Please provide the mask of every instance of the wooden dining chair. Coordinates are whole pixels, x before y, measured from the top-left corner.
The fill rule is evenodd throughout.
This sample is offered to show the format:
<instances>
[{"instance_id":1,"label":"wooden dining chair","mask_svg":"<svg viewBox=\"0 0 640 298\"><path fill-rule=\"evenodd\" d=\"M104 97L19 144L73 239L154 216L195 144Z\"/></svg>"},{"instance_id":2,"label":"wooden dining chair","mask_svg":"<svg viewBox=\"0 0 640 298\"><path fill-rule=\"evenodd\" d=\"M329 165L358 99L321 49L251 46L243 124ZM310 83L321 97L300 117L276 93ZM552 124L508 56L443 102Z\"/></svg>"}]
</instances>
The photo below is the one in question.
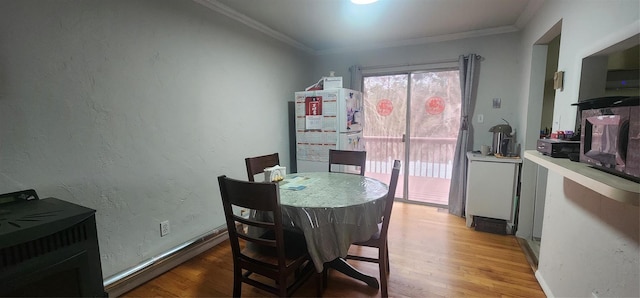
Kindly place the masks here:
<instances>
[{"instance_id":1,"label":"wooden dining chair","mask_svg":"<svg viewBox=\"0 0 640 298\"><path fill-rule=\"evenodd\" d=\"M390 218L392 210L400 168L400 161L395 159L390 181L388 187L388 192L385 201L385 206L382 223L378 225L378 231L369 239L365 241L353 243L353 245L370 247L378 249L378 257L374 258L351 254L347 255L347 259L377 263L379 265L381 290L381 297L388 297L388 292L387 288L388 280L388 275L390 271L387 235L388 231Z\"/></svg>"},{"instance_id":2,"label":"wooden dining chair","mask_svg":"<svg viewBox=\"0 0 640 298\"><path fill-rule=\"evenodd\" d=\"M329 154L329 172L334 172L332 165L348 165L355 166L359 167L361 177L364 176L366 164L366 151L356 151L338 150L330 149Z\"/></svg>"},{"instance_id":3,"label":"wooden dining chair","mask_svg":"<svg viewBox=\"0 0 640 298\"><path fill-rule=\"evenodd\" d=\"M279 164L279 153L274 153L272 154L254 157L250 157L245 159L246 167L248 176L248 180L253 182L256 174L263 173L265 168L274 166Z\"/></svg>"},{"instance_id":4,"label":"wooden dining chair","mask_svg":"<svg viewBox=\"0 0 640 298\"><path fill-rule=\"evenodd\" d=\"M234 273L233 290L233 297L241 297L242 282L282 297L289 296L314 275L316 277L318 297L322 295L323 286L322 275L317 272L308 252L303 234L290 231L284 232L279 193L277 183L251 182L232 179L223 175L218 177L223 206L233 258ZM256 218L247 218L233 213L233 206L270 213L272 221L267 222Z\"/></svg>"}]
</instances>

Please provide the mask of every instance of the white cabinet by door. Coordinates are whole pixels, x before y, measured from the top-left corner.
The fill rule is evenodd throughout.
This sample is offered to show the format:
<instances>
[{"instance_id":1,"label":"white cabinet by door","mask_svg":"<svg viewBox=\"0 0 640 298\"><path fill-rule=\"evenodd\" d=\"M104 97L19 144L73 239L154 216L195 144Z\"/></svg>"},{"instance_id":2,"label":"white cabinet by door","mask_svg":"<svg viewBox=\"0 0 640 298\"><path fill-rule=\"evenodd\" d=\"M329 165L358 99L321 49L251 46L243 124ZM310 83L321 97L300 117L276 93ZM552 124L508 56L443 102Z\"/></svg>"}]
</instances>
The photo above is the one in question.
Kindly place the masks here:
<instances>
[{"instance_id":1,"label":"white cabinet by door","mask_svg":"<svg viewBox=\"0 0 640 298\"><path fill-rule=\"evenodd\" d=\"M497 219L503 219L509 222L513 221L515 209L514 206L518 182L518 177L520 166L522 159L518 158L498 158L494 156L484 156L470 152L467 155L468 161L466 205L466 226L471 227L473 220L473 215Z\"/></svg>"}]
</instances>

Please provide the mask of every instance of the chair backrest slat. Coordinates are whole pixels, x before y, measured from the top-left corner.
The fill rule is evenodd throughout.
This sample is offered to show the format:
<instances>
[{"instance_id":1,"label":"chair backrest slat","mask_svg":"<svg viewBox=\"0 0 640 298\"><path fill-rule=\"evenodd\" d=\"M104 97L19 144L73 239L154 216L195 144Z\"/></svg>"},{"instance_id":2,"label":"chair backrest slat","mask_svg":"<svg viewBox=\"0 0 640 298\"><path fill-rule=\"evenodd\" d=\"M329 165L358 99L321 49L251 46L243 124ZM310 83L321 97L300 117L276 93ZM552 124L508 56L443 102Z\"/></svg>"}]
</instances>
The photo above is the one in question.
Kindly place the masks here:
<instances>
[{"instance_id":1,"label":"chair backrest slat","mask_svg":"<svg viewBox=\"0 0 640 298\"><path fill-rule=\"evenodd\" d=\"M262 228L270 229L274 229L274 224L271 222L260 221L251 219L252 218L247 218L240 216L234 215L234 220L240 223L249 225Z\"/></svg>"},{"instance_id":2,"label":"chair backrest slat","mask_svg":"<svg viewBox=\"0 0 640 298\"><path fill-rule=\"evenodd\" d=\"M254 157L250 157L245 159L246 167L249 181L255 181L254 176L258 174L263 173L265 168L272 167L280 164L279 159L279 153L274 153L272 154Z\"/></svg>"},{"instance_id":3,"label":"chair backrest slat","mask_svg":"<svg viewBox=\"0 0 640 298\"><path fill-rule=\"evenodd\" d=\"M338 150L330 149L329 154L329 172L336 172L332 170L332 165L348 165L355 166L359 167L360 175L364 176L366 165L366 151L358 151Z\"/></svg>"},{"instance_id":4,"label":"chair backrest slat","mask_svg":"<svg viewBox=\"0 0 640 298\"><path fill-rule=\"evenodd\" d=\"M385 203L385 208L383 218L382 228L381 233L381 238L386 238L388 230L390 218L395 197L401 164L399 160L395 160L393 167L390 181L388 187L388 191Z\"/></svg>"},{"instance_id":5,"label":"chair backrest slat","mask_svg":"<svg viewBox=\"0 0 640 298\"><path fill-rule=\"evenodd\" d=\"M271 247L276 247L277 244L275 240L266 240L262 238L251 236L248 234L239 232L238 234L238 238L242 239L249 242L262 246Z\"/></svg>"}]
</instances>

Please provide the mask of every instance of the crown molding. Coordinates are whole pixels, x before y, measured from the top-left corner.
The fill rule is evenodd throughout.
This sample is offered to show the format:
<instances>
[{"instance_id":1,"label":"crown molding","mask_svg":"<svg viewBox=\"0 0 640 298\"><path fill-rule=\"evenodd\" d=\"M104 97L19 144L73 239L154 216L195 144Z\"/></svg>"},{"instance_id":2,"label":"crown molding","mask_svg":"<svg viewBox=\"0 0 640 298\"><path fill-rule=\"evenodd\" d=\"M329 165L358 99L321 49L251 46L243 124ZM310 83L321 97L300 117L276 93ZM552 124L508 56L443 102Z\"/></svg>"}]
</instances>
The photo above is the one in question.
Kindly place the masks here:
<instances>
[{"instance_id":1,"label":"crown molding","mask_svg":"<svg viewBox=\"0 0 640 298\"><path fill-rule=\"evenodd\" d=\"M380 49L396 47L420 45L432 43L450 41L471 38L515 32L520 30L515 26L503 26L494 28L478 30L449 34L412 39L402 40L398 41L363 45L362 46L338 48L314 51L316 55L325 55L336 54L359 51Z\"/></svg>"},{"instance_id":2,"label":"crown molding","mask_svg":"<svg viewBox=\"0 0 640 298\"><path fill-rule=\"evenodd\" d=\"M326 55L387 48L418 45L485 36L514 32L519 31L520 23L526 23L545 0L532 0L525 11L518 20L517 25L506 26L486 29L434 36L388 42L369 44L363 44L359 46L351 47L334 48L323 50L315 50L298 41L255 20L215 0L193 0L193 1L228 17L284 43L301 50L312 55Z\"/></svg>"},{"instance_id":3,"label":"crown molding","mask_svg":"<svg viewBox=\"0 0 640 298\"><path fill-rule=\"evenodd\" d=\"M221 3L215 0L193 0L193 1L221 14L222 14L247 26L265 34L275 39L283 42L289 45L304 51L310 54L315 54L315 50L265 25Z\"/></svg>"}]
</instances>

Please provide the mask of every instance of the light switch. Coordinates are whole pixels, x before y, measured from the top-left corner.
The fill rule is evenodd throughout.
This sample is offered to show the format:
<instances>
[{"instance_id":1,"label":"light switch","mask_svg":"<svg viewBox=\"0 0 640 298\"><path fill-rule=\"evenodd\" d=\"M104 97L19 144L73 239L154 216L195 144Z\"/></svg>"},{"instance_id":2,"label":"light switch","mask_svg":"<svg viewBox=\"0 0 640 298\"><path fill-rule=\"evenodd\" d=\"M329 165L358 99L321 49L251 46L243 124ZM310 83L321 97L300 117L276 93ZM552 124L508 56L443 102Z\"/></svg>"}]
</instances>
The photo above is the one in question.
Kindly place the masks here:
<instances>
[{"instance_id":1,"label":"light switch","mask_svg":"<svg viewBox=\"0 0 640 298\"><path fill-rule=\"evenodd\" d=\"M554 83L554 89L560 89L561 92L563 89L563 79L564 71L559 71L554 73L553 81Z\"/></svg>"},{"instance_id":2,"label":"light switch","mask_svg":"<svg viewBox=\"0 0 640 298\"><path fill-rule=\"evenodd\" d=\"M477 117L477 122L479 123L483 123L484 121L484 115L482 114L478 114Z\"/></svg>"}]
</instances>

